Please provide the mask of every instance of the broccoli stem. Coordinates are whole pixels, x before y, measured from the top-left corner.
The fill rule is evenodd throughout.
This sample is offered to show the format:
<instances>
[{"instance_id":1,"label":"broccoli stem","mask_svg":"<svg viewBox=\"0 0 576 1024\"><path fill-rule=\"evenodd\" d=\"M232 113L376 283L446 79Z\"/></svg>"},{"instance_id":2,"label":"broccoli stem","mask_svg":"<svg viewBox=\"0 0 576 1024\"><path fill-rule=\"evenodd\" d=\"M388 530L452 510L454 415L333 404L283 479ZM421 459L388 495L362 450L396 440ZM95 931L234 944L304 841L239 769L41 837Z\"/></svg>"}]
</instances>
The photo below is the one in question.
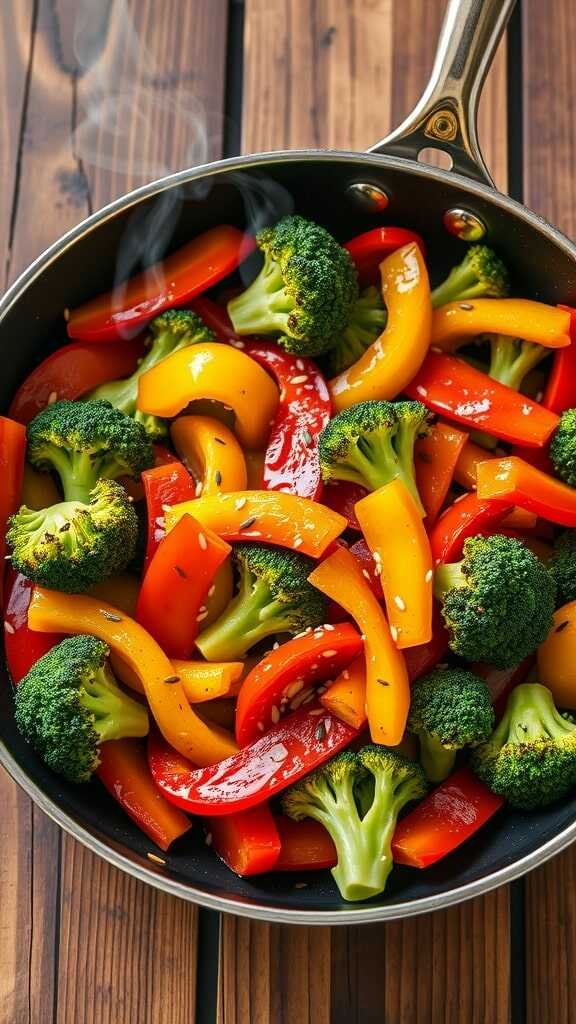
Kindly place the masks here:
<instances>
[{"instance_id":1,"label":"broccoli stem","mask_svg":"<svg viewBox=\"0 0 576 1024\"><path fill-rule=\"evenodd\" d=\"M456 750L447 749L434 737L421 731L419 735L420 751L420 761L429 780L435 783L443 781L452 771L456 757Z\"/></svg>"},{"instance_id":2,"label":"broccoli stem","mask_svg":"<svg viewBox=\"0 0 576 1024\"><path fill-rule=\"evenodd\" d=\"M462 562L438 565L436 569L434 579L434 596L440 601L447 591L456 588L461 588L467 586L467 580L462 570Z\"/></svg>"},{"instance_id":3,"label":"broccoli stem","mask_svg":"<svg viewBox=\"0 0 576 1024\"><path fill-rule=\"evenodd\" d=\"M484 283L478 279L478 275L473 264L466 261L453 269L445 280L431 292L432 306L436 308L452 302L475 298L484 295L486 290Z\"/></svg>"},{"instance_id":4,"label":"broccoli stem","mask_svg":"<svg viewBox=\"0 0 576 1024\"><path fill-rule=\"evenodd\" d=\"M253 645L271 635L289 628L289 623L283 619L285 606L271 597L267 584L258 580L255 584L249 574L245 573L238 593L229 604L219 619L201 633L197 640L197 645L203 656L209 661L233 661L244 656Z\"/></svg>"},{"instance_id":5,"label":"broccoli stem","mask_svg":"<svg viewBox=\"0 0 576 1024\"><path fill-rule=\"evenodd\" d=\"M424 512L414 477L413 460L413 446L415 438L415 432L405 427L399 426L397 437L397 446L395 451L390 433L379 434L376 441L370 438L360 438L350 451L348 459L354 470L349 474L349 480L367 484L371 490L377 490L397 477L401 479L414 498L420 510ZM345 466L341 466L338 473L341 478L346 478Z\"/></svg>"},{"instance_id":6,"label":"broccoli stem","mask_svg":"<svg viewBox=\"0 0 576 1024\"><path fill-rule=\"evenodd\" d=\"M250 286L241 294L228 303L228 312L235 330L239 334L262 333L283 333L287 326L287 318L294 306L294 301L286 291L280 266L267 254L262 269Z\"/></svg>"},{"instance_id":7,"label":"broccoli stem","mask_svg":"<svg viewBox=\"0 0 576 1024\"><path fill-rule=\"evenodd\" d=\"M526 743L545 738L556 738L572 733L575 726L559 714L554 704L550 691L545 687L538 684L523 684L514 689L509 698L505 714L493 734L490 743L498 747L502 746L509 742L516 743Z\"/></svg>"},{"instance_id":8,"label":"broccoli stem","mask_svg":"<svg viewBox=\"0 0 576 1024\"><path fill-rule=\"evenodd\" d=\"M548 353L547 349L540 345L501 335L491 336L491 360L489 372L490 377L515 390L519 391L526 376Z\"/></svg>"},{"instance_id":9,"label":"broccoli stem","mask_svg":"<svg viewBox=\"0 0 576 1024\"><path fill-rule=\"evenodd\" d=\"M50 461L56 470L61 482L65 501L76 501L87 505L90 500L90 493L95 486L99 477L99 473L89 452L81 452L69 453L62 449L55 446L50 449Z\"/></svg>"},{"instance_id":10,"label":"broccoli stem","mask_svg":"<svg viewBox=\"0 0 576 1024\"><path fill-rule=\"evenodd\" d=\"M129 696L120 689L106 664L90 678L84 681L81 704L94 715L93 725L102 742L131 737L142 737L147 735L149 728L148 715L145 707Z\"/></svg>"}]
</instances>

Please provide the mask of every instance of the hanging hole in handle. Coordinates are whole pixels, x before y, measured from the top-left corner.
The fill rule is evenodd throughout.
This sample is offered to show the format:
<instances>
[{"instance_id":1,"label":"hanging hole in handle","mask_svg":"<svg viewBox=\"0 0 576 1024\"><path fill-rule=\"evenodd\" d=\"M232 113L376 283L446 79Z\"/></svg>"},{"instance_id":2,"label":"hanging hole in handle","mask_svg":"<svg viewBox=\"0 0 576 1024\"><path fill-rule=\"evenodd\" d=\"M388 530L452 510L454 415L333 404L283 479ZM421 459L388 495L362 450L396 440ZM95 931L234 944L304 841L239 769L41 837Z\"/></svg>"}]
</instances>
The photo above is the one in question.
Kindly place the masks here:
<instances>
[{"instance_id":1,"label":"hanging hole in handle","mask_svg":"<svg viewBox=\"0 0 576 1024\"><path fill-rule=\"evenodd\" d=\"M453 167L453 160L451 156L448 152L437 147L425 147L418 152L417 157L418 162L441 168L445 170L451 170Z\"/></svg>"}]
</instances>

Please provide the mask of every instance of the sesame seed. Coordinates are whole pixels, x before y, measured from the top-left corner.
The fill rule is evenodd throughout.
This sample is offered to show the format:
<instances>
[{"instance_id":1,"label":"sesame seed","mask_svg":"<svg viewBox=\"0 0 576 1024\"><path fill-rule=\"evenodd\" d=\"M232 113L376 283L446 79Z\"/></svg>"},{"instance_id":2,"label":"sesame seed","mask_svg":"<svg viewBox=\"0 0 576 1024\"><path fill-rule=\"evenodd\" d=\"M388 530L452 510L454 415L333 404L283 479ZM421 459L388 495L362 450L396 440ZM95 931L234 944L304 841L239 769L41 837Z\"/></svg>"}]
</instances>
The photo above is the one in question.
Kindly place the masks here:
<instances>
[{"instance_id":1,"label":"sesame seed","mask_svg":"<svg viewBox=\"0 0 576 1024\"><path fill-rule=\"evenodd\" d=\"M105 609L100 609L102 616L109 621L113 622L118 623L122 621L122 617L116 614L110 612Z\"/></svg>"},{"instance_id":2,"label":"sesame seed","mask_svg":"<svg viewBox=\"0 0 576 1024\"><path fill-rule=\"evenodd\" d=\"M406 611L406 605L404 599L399 595L394 595L394 603L398 610L402 611Z\"/></svg>"},{"instance_id":3,"label":"sesame seed","mask_svg":"<svg viewBox=\"0 0 576 1024\"><path fill-rule=\"evenodd\" d=\"M308 712L309 716L312 717L318 717L324 713L324 711L321 707L317 709L313 709Z\"/></svg>"},{"instance_id":4,"label":"sesame seed","mask_svg":"<svg viewBox=\"0 0 576 1024\"><path fill-rule=\"evenodd\" d=\"M335 649L331 649L322 652L322 656L326 658L334 657L337 653Z\"/></svg>"},{"instance_id":5,"label":"sesame seed","mask_svg":"<svg viewBox=\"0 0 576 1024\"><path fill-rule=\"evenodd\" d=\"M362 571L363 576L368 580L370 580L370 575L367 569L363 568Z\"/></svg>"},{"instance_id":6,"label":"sesame seed","mask_svg":"<svg viewBox=\"0 0 576 1024\"><path fill-rule=\"evenodd\" d=\"M394 642L396 642L398 638L398 630L394 625L390 625L390 630L391 636Z\"/></svg>"},{"instance_id":7,"label":"sesame seed","mask_svg":"<svg viewBox=\"0 0 576 1024\"><path fill-rule=\"evenodd\" d=\"M154 853L148 852L147 856L149 860L162 866L166 864L166 860L160 857Z\"/></svg>"},{"instance_id":8,"label":"sesame seed","mask_svg":"<svg viewBox=\"0 0 576 1024\"><path fill-rule=\"evenodd\" d=\"M163 530L165 527L165 521L164 517L157 517L155 520L155 525L159 528Z\"/></svg>"},{"instance_id":9,"label":"sesame seed","mask_svg":"<svg viewBox=\"0 0 576 1024\"><path fill-rule=\"evenodd\" d=\"M257 723L257 727L259 731L263 733L265 728L263 722L260 721Z\"/></svg>"},{"instance_id":10,"label":"sesame seed","mask_svg":"<svg viewBox=\"0 0 576 1024\"><path fill-rule=\"evenodd\" d=\"M256 516L252 516L242 522L239 526L239 530L243 530L248 529L256 522Z\"/></svg>"},{"instance_id":11,"label":"sesame seed","mask_svg":"<svg viewBox=\"0 0 576 1024\"><path fill-rule=\"evenodd\" d=\"M295 883L294 888L297 889L303 889L307 887L308 887L308 883L303 881Z\"/></svg>"},{"instance_id":12,"label":"sesame seed","mask_svg":"<svg viewBox=\"0 0 576 1024\"><path fill-rule=\"evenodd\" d=\"M162 507L162 511L165 513L167 513L171 511L172 506L168 504L163 504Z\"/></svg>"},{"instance_id":13,"label":"sesame seed","mask_svg":"<svg viewBox=\"0 0 576 1024\"><path fill-rule=\"evenodd\" d=\"M70 318L70 311L68 307L65 307L63 311L63 316L65 321L68 322Z\"/></svg>"},{"instance_id":14,"label":"sesame seed","mask_svg":"<svg viewBox=\"0 0 576 1024\"><path fill-rule=\"evenodd\" d=\"M330 719L326 718L324 721L325 730L327 734L329 733L332 727L332 723Z\"/></svg>"},{"instance_id":15,"label":"sesame seed","mask_svg":"<svg viewBox=\"0 0 576 1024\"><path fill-rule=\"evenodd\" d=\"M335 629L334 625L329 623L325 623L322 628L327 631L334 631Z\"/></svg>"},{"instance_id":16,"label":"sesame seed","mask_svg":"<svg viewBox=\"0 0 576 1024\"><path fill-rule=\"evenodd\" d=\"M304 430L303 433L303 439L306 445L308 445L312 444L313 438L309 430Z\"/></svg>"},{"instance_id":17,"label":"sesame seed","mask_svg":"<svg viewBox=\"0 0 576 1024\"><path fill-rule=\"evenodd\" d=\"M5 632L11 635L15 634L15 630L11 623L6 620L4 622L4 628Z\"/></svg>"},{"instance_id":18,"label":"sesame seed","mask_svg":"<svg viewBox=\"0 0 576 1024\"><path fill-rule=\"evenodd\" d=\"M207 597L209 598L213 597L214 594L216 590L216 588L214 584L212 584L209 589L208 592Z\"/></svg>"},{"instance_id":19,"label":"sesame seed","mask_svg":"<svg viewBox=\"0 0 576 1024\"><path fill-rule=\"evenodd\" d=\"M272 647L273 652L274 651L276 650L280 647L280 643L277 641L275 641Z\"/></svg>"},{"instance_id":20,"label":"sesame seed","mask_svg":"<svg viewBox=\"0 0 576 1024\"><path fill-rule=\"evenodd\" d=\"M349 670L348 669L344 669L342 673L342 677L346 680L349 680L350 676Z\"/></svg>"},{"instance_id":21,"label":"sesame seed","mask_svg":"<svg viewBox=\"0 0 576 1024\"><path fill-rule=\"evenodd\" d=\"M427 389L423 386L419 384L416 388L416 392L422 397L426 397L428 393Z\"/></svg>"},{"instance_id":22,"label":"sesame seed","mask_svg":"<svg viewBox=\"0 0 576 1024\"><path fill-rule=\"evenodd\" d=\"M314 700L316 695L315 692L312 692L302 701L303 707Z\"/></svg>"},{"instance_id":23,"label":"sesame seed","mask_svg":"<svg viewBox=\"0 0 576 1024\"><path fill-rule=\"evenodd\" d=\"M468 303L463 303L463 302L459 304L459 308L462 310L467 311L471 311L475 308L472 304Z\"/></svg>"},{"instance_id":24,"label":"sesame seed","mask_svg":"<svg viewBox=\"0 0 576 1024\"><path fill-rule=\"evenodd\" d=\"M438 346L431 346L430 351L437 354L440 354L444 351Z\"/></svg>"},{"instance_id":25,"label":"sesame seed","mask_svg":"<svg viewBox=\"0 0 576 1024\"><path fill-rule=\"evenodd\" d=\"M271 709L271 720L273 724L277 724L280 719L280 712L278 708L274 704Z\"/></svg>"},{"instance_id":26,"label":"sesame seed","mask_svg":"<svg viewBox=\"0 0 576 1024\"><path fill-rule=\"evenodd\" d=\"M167 684L174 684L180 682L180 677L176 674L165 677L164 682Z\"/></svg>"},{"instance_id":27,"label":"sesame seed","mask_svg":"<svg viewBox=\"0 0 576 1024\"><path fill-rule=\"evenodd\" d=\"M208 611L203 611L198 614L195 621L199 623L203 621L208 615Z\"/></svg>"},{"instance_id":28,"label":"sesame seed","mask_svg":"<svg viewBox=\"0 0 576 1024\"><path fill-rule=\"evenodd\" d=\"M296 537L293 543L293 547L296 548L300 547L303 543L303 541L301 537Z\"/></svg>"},{"instance_id":29,"label":"sesame seed","mask_svg":"<svg viewBox=\"0 0 576 1024\"><path fill-rule=\"evenodd\" d=\"M198 542L201 550L206 551L208 547L208 543L206 537L201 531L198 535Z\"/></svg>"},{"instance_id":30,"label":"sesame seed","mask_svg":"<svg viewBox=\"0 0 576 1024\"><path fill-rule=\"evenodd\" d=\"M289 383L293 385L304 384L308 380L308 376L306 374L303 374L290 378Z\"/></svg>"},{"instance_id":31,"label":"sesame seed","mask_svg":"<svg viewBox=\"0 0 576 1024\"><path fill-rule=\"evenodd\" d=\"M208 832L206 835L205 839L205 843L207 846L211 846L213 840L212 833Z\"/></svg>"},{"instance_id":32,"label":"sesame seed","mask_svg":"<svg viewBox=\"0 0 576 1024\"><path fill-rule=\"evenodd\" d=\"M247 500L246 497L242 497L237 499L234 503L235 509L238 511L242 509L246 504Z\"/></svg>"},{"instance_id":33,"label":"sesame seed","mask_svg":"<svg viewBox=\"0 0 576 1024\"><path fill-rule=\"evenodd\" d=\"M295 364L296 368L301 371L304 370L305 366L304 361L303 363L302 359L298 358L297 360L296 358Z\"/></svg>"},{"instance_id":34,"label":"sesame seed","mask_svg":"<svg viewBox=\"0 0 576 1024\"><path fill-rule=\"evenodd\" d=\"M196 484L195 491L195 495L196 497L200 497L202 493L203 488L203 484L201 480L198 480Z\"/></svg>"},{"instance_id":35,"label":"sesame seed","mask_svg":"<svg viewBox=\"0 0 576 1024\"><path fill-rule=\"evenodd\" d=\"M47 405L49 405L53 404L57 401L58 397L58 393L56 391L52 391L49 395L47 401Z\"/></svg>"},{"instance_id":36,"label":"sesame seed","mask_svg":"<svg viewBox=\"0 0 576 1024\"><path fill-rule=\"evenodd\" d=\"M263 667L263 672L266 672L271 670L272 668L272 664L270 663L266 663Z\"/></svg>"},{"instance_id":37,"label":"sesame seed","mask_svg":"<svg viewBox=\"0 0 576 1024\"><path fill-rule=\"evenodd\" d=\"M426 572L425 577L425 582L427 583L431 582L431 581L433 577L433 573L432 569L430 569Z\"/></svg>"},{"instance_id":38,"label":"sesame seed","mask_svg":"<svg viewBox=\"0 0 576 1024\"><path fill-rule=\"evenodd\" d=\"M301 692L304 686L303 680L298 679L287 687L285 691L285 697L289 700L296 696L297 694Z\"/></svg>"}]
</instances>

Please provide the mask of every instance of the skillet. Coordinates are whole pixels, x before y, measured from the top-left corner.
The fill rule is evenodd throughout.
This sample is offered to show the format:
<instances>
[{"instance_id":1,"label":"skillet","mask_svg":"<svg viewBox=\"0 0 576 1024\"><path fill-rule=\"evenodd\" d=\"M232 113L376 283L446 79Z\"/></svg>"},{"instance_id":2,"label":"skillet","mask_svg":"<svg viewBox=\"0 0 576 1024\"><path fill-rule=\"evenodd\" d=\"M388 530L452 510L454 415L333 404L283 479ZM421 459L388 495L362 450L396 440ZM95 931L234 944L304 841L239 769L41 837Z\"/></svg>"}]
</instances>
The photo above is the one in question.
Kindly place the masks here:
<instances>
[{"instance_id":1,"label":"skillet","mask_svg":"<svg viewBox=\"0 0 576 1024\"><path fill-rule=\"evenodd\" d=\"M268 153L222 161L171 175L126 195L84 221L48 249L20 277L0 302L0 403L4 410L23 376L65 337L63 311L109 288L211 226L226 222L252 230L294 209L322 223L342 241L383 222L413 228L427 239L438 278L461 258L462 241L485 238L513 269L523 293L542 301L576 303L576 248L566 237L518 203L496 191L480 152L475 129L480 90L515 0L450 0L429 85L413 112L401 126L365 154L335 151L304 151ZM280 874L245 881L232 874L205 845L199 828L175 844L162 867L147 860L151 845L96 782L80 788L68 784L47 770L21 739L14 725L10 679L3 662L0 666L0 762L42 810L77 839L121 869L158 888L214 909L270 921L307 924L359 924L429 912L478 895L521 875L561 850L576 838L576 799L528 815L505 808L468 845L424 872L395 867L385 894L363 905L343 904L327 872L306 875L307 888L294 888L298 878ZM417 159L429 147L440 149L452 170L441 170Z\"/></svg>"}]
</instances>

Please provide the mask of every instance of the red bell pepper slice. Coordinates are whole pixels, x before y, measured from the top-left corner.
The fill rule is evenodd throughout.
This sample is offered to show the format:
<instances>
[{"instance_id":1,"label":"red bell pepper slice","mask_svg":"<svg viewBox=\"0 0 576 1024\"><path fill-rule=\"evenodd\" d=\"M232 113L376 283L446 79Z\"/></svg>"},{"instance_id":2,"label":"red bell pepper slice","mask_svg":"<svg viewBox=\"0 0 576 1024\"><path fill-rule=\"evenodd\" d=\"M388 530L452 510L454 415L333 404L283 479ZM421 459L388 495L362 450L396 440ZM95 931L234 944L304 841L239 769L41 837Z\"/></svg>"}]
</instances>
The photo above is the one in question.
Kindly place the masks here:
<instances>
[{"instance_id":1,"label":"red bell pepper slice","mask_svg":"<svg viewBox=\"0 0 576 1024\"><path fill-rule=\"evenodd\" d=\"M479 429L508 442L529 447L541 447L546 443L557 426L559 419L557 415L527 397L492 379L488 375L453 356L431 350L419 371L405 390L408 397L419 400L436 413L474 429Z\"/></svg>"},{"instance_id":2,"label":"red bell pepper slice","mask_svg":"<svg viewBox=\"0 0 576 1024\"><path fill-rule=\"evenodd\" d=\"M509 693L516 685L524 681L534 662L534 656L530 656L517 665L511 668L499 669L492 665L481 663L474 663L471 667L471 671L484 680L490 692L498 719L505 707Z\"/></svg>"},{"instance_id":3,"label":"red bell pepper slice","mask_svg":"<svg viewBox=\"0 0 576 1024\"><path fill-rule=\"evenodd\" d=\"M239 746L245 746L257 740L262 732L274 725L285 710L294 710L308 695L314 685L335 677L359 654L363 647L362 637L349 622L328 628L322 627L306 635L292 638L275 650L270 651L249 673L243 681L238 696L236 714L236 738Z\"/></svg>"},{"instance_id":4,"label":"red bell pepper slice","mask_svg":"<svg viewBox=\"0 0 576 1024\"><path fill-rule=\"evenodd\" d=\"M491 501L498 504L504 501L520 506L551 522L568 527L576 527L576 489L545 473L520 458L512 456L479 464L477 471L477 491L479 499Z\"/></svg>"},{"instance_id":5,"label":"red bell pepper slice","mask_svg":"<svg viewBox=\"0 0 576 1024\"><path fill-rule=\"evenodd\" d=\"M218 569L231 553L231 547L214 533L203 527L189 515L184 515L159 545L146 571L139 594L136 609L136 619L155 639L170 658L190 659L200 623L205 615L205 601Z\"/></svg>"},{"instance_id":6,"label":"red bell pepper slice","mask_svg":"<svg viewBox=\"0 0 576 1024\"><path fill-rule=\"evenodd\" d=\"M428 524L432 523L437 517L444 503L453 479L459 456L468 439L468 434L450 425L443 423L438 423L431 427L428 435L417 440L415 446L414 460L417 488L425 510Z\"/></svg>"},{"instance_id":7,"label":"red bell pepper slice","mask_svg":"<svg viewBox=\"0 0 576 1024\"><path fill-rule=\"evenodd\" d=\"M143 339L135 338L108 347L104 350L95 348L92 344L81 342L65 345L49 356L33 369L20 386L12 399L9 411L10 416L27 425L51 400L62 399L74 400L101 384L130 376L136 368L138 359L144 351Z\"/></svg>"},{"instance_id":8,"label":"red bell pepper slice","mask_svg":"<svg viewBox=\"0 0 576 1024\"><path fill-rule=\"evenodd\" d=\"M323 504L345 517L348 521L348 528L361 532L355 511L355 505L367 495L367 490L360 485L346 481L336 481L325 486L322 495Z\"/></svg>"},{"instance_id":9,"label":"red bell pepper slice","mask_svg":"<svg viewBox=\"0 0 576 1024\"><path fill-rule=\"evenodd\" d=\"M177 765L173 770L165 765L166 743L160 736L151 735L149 742L149 760L155 781L168 800L188 812L206 816L218 816L246 810L267 800L322 764L352 742L359 732L322 709L316 708L303 708L286 717L253 744L243 748L234 755L206 768L181 770Z\"/></svg>"},{"instance_id":10,"label":"red bell pepper slice","mask_svg":"<svg viewBox=\"0 0 576 1024\"><path fill-rule=\"evenodd\" d=\"M6 533L8 520L17 510L21 502L21 498L26 448L26 430L22 425L9 418L0 416L0 575L0 607L2 603L6 548Z\"/></svg>"},{"instance_id":11,"label":"red bell pepper slice","mask_svg":"<svg viewBox=\"0 0 576 1024\"><path fill-rule=\"evenodd\" d=\"M542 405L555 413L560 414L570 408L576 407L576 309L565 305L560 305L561 309L568 311L571 315L570 329L571 345L555 350L552 368L548 377L542 401Z\"/></svg>"},{"instance_id":12,"label":"red bell pepper slice","mask_svg":"<svg viewBox=\"0 0 576 1024\"><path fill-rule=\"evenodd\" d=\"M494 794L478 780L468 767L461 767L435 789L398 823L392 842L392 854L395 862L418 868L426 868L451 853L480 829L504 804L503 798Z\"/></svg>"},{"instance_id":13,"label":"red bell pepper slice","mask_svg":"<svg viewBox=\"0 0 576 1024\"><path fill-rule=\"evenodd\" d=\"M227 312L226 307L203 295L194 300L190 305L193 310L213 332L217 341L225 343L235 343L244 348L244 344L237 336Z\"/></svg>"},{"instance_id":14,"label":"red bell pepper slice","mask_svg":"<svg viewBox=\"0 0 576 1024\"><path fill-rule=\"evenodd\" d=\"M410 648L406 648L403 652L410 682L412 682L431 671L445 655L448 649L449 636L446 630L438 607L436 602L433 609L432 638L428 643Z\"/></svg>"},{"instance_id":15,"label":"red bell pepper slice","mask_svg":"<svg viewBox=\"0 0 576 1024\"><path fill-rule=\"evenodd\" d=\"M316 500L322 491L322 484L317 444L319 435L331 418L332 406L326 381L313 361L307 358L294 356L267 342L251 342L245 346L245 352L267 370L275 379L281 391L276 413L272 426L265 458L263 487L268 490L277 490Z\"/></svg>"},{"instance_id":16,"label":"red bell pepper slice","mask_svg":"<svg viewBox=\"0 0 576 1024\"><path fill-rule=\"evenodd\" d=\"M111 795L144 833L164 851L168 850L172 843L192 827L190 819L166 800L155 786L147 762L145 748L138 740L124 740L104 742L100 748L100 764L96 771L97 776Z\"/></svg>"},{"instance_id":17,"label":"red bell pepper slice","mask_svg":"<svg viewBox=\"0 0 576 1024\"><path fill-rule=\"evenodd\" d=\"M221 225L207 231L154 266L131 278L127 282L71 311L67 326L69 337L92 342L106 342L132 336L140 330L142 325L168 308L183 305L233 272L255 247L255 240L231 225Z\"/></svg>"},{"instance_id":18,"label":"red bell pepper slice","mask_svg":"<svg viewBox=\"0 0 576 1024\"><path fill-rule=\"evenodd\" d=\"M180 461L174 460L142 472L141 478L147 505L147 545L144 566L145 573L157 549L165 534L165 506L171 506L194 498L196 491L195 481Z\"/></svg>"},{"instance_id":19,"label":"red bell pepper slice","mask_svg":"<svg viewBox=\"0 0 576 1024\"><path fill-rule=\"evenodd\" d=\"M362 569L362 573L370 587L371 591L378 600L382 602L384 598L381 581L381 573L376 567L372 553L368 547L366 542L363 538L350 546L349 551L355 558Z\"/></svg>"},{"instance_id":20,"label":"red bell pepper slice","mask_svg":"<svg viewBox=\"0 0 576 1024\"><path fill-rule=\"evenodd\" d=\"M468 538L481 533L495 526L510 512L516 503L513 499L500 501L480 500L475 492L471 492L457 499L447 508L434 525L429 535L432 554L435 564L456 562L461 558L464 541Z\"/></svg>"},{"instance_id":21,"label":"red bell pepper slice","mask_svg":"<svg viewBox=\"0 0 576 1024\"><path fill-rule=\"evenodd\" d=\"M7 666L14 684L17 685L39 659L50 650L63 638L61 634L49 633L41 633L28 629L28 609L34 588L34 584L21 574L17 574L10 567L6 582L7 599L4 614L4 641Z\"/></svg>"},{"instance_id":22,"label":"red bell pepper slice","mask_svg":"<svg viewBox=\"0 0 576 1024\"><path fill-rule=\"evenodd\" d=\"M319 870L333 867L337 862L336 850L332 839L324 827L318 822L309 818L297 822L284 816L277 816L275 820L281 843L280 855L274 866L274 871L281 872Z\"/></svg>"},{"instance_id":23,"label":"red bell pepper slice","mask_svg":"<svg viewBox=\"0 0 576 1024\"><path fill-rule=\"evenodd\" d=\"M355 237L344 245L352 258L358 273L360 288L370 285L379 285L380 280L379 269L381 262L393 252L411 242L416 242L425 256L425 248L422 238L416 233L408 229L390 226L382 226L370 230Z\"/></svg>"}]
</instances>

